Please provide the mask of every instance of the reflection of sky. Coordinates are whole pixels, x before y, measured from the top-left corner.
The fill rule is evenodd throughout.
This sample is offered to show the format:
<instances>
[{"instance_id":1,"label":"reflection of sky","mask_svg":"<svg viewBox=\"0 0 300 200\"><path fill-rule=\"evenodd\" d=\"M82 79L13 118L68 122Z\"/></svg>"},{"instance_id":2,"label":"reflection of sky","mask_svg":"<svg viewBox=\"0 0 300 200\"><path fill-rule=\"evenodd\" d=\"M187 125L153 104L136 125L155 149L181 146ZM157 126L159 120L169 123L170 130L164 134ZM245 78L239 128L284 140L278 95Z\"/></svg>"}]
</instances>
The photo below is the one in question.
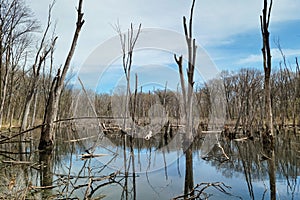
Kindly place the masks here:
<instances>
[{"instance_id":1,"label":"reflection of sky","mask_svg":"<svg viewBox=\"0 0 300 200\"><path fill-rule=\"evenodd\" d=\"M136 180L137 184L137 199L169 199L183 193L185 170L185 156L182 155L182 150L170 149L163 152L162 149L148 148L144 148L140 150L134 149L137 176ZM200 151L194 151L193 162L194 181L195 185L198 183L209 182L222 182L232 188L228 190L233 196L229 196L223 194L212 188L205 190L213 195L212 199L239 199L234 196L240 196L244 199L250 198L246 180L242 172L236 172L235 170L222 168L222 165L216 167L212 165L211 161L202 160ZM123 148L114 146L109 144L105 147L120 154L108 165L108 167L99 174L100 168L109 162L113 156L111 152L100 147L96 149L95 153L103 153L108 155L84 161L80 159L80 156L73 156L72 161L72 170L71 174L76 176L86 161L86 167L90 166L93 175L97 176L106 175L119 170L123 171ZM255 199L262 199L265 189L269 187L269 181L266 177L256 179L252 178L252 183ZM281 199L290 199L291 197L287 187L287 182L285 178L277 174L276 180L277 194ZM119 186L107 186L97 192L103 194L107 195L107 199L120 199L122 191ZM298 176L295 183L295 194L294 199L297 199L300 192L298 184L300 180ZM67 168L63 169L59 168L60 173L68 173ZM224 176L224 169L231 173L231 176ZM68 166L69 158L63 160L66 168ZM84 191L77 190L77 195L84 195ZM132 178L129 178L129 190L132 186ZM265 194L265 199L269 199L269 190ZM127 164L129 161L128 157L130 153L127 147ZM85 179L80 179L78 183L85 183ZM82 175L88 176L87 169ZM164 163L164 153L165 154L166 166ZM267 162L262 162L263 166ZM128 172L131 172L131 167Z\"/></svg>"}]
</instances>

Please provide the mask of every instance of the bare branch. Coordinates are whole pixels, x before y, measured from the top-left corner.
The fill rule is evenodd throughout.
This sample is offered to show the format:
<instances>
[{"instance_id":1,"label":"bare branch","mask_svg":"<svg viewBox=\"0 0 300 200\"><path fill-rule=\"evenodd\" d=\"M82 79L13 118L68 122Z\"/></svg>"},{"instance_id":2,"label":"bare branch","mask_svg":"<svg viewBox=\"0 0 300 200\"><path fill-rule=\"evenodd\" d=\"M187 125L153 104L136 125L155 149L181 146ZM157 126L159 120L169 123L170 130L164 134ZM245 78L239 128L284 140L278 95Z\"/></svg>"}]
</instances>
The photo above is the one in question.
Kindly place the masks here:
<instances>
[{"instance_id":1,"label":"bare branch","mask_svg":"<svg viewBox=\"0 0 300 200\"><path fill-rule=\"evenodd\" d=\"M189 38L188 30L187 29L186 18L187 17L183 16L183 23L184 31L187 43L190 41L188 40Z\"/></svg>"},{"instance_id":2,"label":"bare branch","mask_svg":"<svg viewBox=\"0 0 300 200\"><path fill-rule=\"evenodd\" d=\"M271 12L273 3L273 0L271 0L269 7L268 14L267 23L267 27L269 27L270 19Z\"/></svg>"},{"instance_id":3,"label":"bare branch","mask_svg":"<svg viewBox=\"0 0 300 200\"><path fill-rule=\"evenodd\" d=\"M82 7L83 0L79 0L77 11L77 16L76 29L74 34L72 43L64 65L60 80L60 82L65 80L66 75L70 65L71 60L75 51L75 48L77 44L77 39L78 41L79 34L84 23L85 22L83 18Z\"/></svg>"},{"instance_id":4,"label":"bare branch","mask_svg":"<svg viewBox=\"0 0 300 200\"><path fill-rule=\"evenodd\" d=\"M189 38L192 38L192 28L193 14L194 10L195 0L193 0L190 12L190 16L189 29Z\"/></svg>"},{"instance_id":5,"label":"bare branch","mask_svg":"<svg viewBox=\"0 0 300 200\"><path fill-rule=\"evenodd\" d=\"M38 58L40 57L41 58L40 54L44 45L46 38L47 35L50 27L51 25L51 17L52 9L54 5L55 1L53 1L52 4L49 5L48 14L47 23L44 33L42 37L42 39L40 43L39 48L36 54L35 61L33 67L33 72L34 74L38 74L39 72L37 70L36 66L38 62Z\"/></svg>"}]
</instances>

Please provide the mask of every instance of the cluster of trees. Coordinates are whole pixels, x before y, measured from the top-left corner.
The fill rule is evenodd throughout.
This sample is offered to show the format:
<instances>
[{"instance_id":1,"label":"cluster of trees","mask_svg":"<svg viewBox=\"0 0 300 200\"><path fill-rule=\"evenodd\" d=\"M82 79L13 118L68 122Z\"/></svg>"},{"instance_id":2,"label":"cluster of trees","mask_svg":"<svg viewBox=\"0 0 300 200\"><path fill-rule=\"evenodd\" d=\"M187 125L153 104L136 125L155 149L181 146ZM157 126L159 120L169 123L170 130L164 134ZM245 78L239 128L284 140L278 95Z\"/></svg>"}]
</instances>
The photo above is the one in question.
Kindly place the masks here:
<instances>
[{"instance_id":1,"label":"cluster of trees","mask_svg":"<svg viewBox=\"0 0 300 200\"><path fill-rule=\"evenodd\" d=\"M24 2L16 1L11 1L1 0L0 15L0 58L1 56L0 65L0 75L1 79L0 84L0 126L4 123L16 118L20 118L21 109L20 103L25 101L24 97L26 96L30 83L30 77L33 72L32 70L28 69L28 61L33 55L32 49L34 46L32 45L34 33L38 30L38 26L32 14L27 7L24 6Z\"/></svg>"},{"instance_id":2,"label":"cluster of trees","mask_svg":"<svg viewBox=\"0 0 300 200\"><path fill-rule=\"evenodd\" d=\"M84 22L81 7L82 1L79 1L76 29L70 51L61 69L53 65L53 55L57 38L55 33L51 33L51 12L53 5L49 6L48 22L42 33L36 19L23 1L11 0L1 0L0 15L0 128L4 125L10 129L14 126L21 126L21 132L37 124L44 124L42 132L52 132L52 122L58 118L66 118L72 115L70 105L75 105L73 101L78 92L71 87L67 87L66 74L69 68L71 59L74 52L80 30ZM262 127L269 113L265 107L269 107L266 96L263 96L266 84L270 86L270 97L272 118L276 124L282 126L290 123L295 126L300 123L299 119L300 105L300 72L297 58L294 65L288 65L279 44L279 49L282 53L283 60L277 70L270 72L269 84L265 82L266 74L257 69L243 69L233 72L225 71L221 73L221 79L225 90L226 118L228 123L234 124L235 129L242 126L244 130L249 130L254 127ZM195 2L193 1L189 23L187 28L186 17L183 22L189 53L188 79L187 91L185 91L182 64L182 57L175 57L181 79L181 89L176 91L160 90L145 92L136 88L133 95L130 91L130 86L127 86L127 92L131 97L126 101L129 105L128 109L131 116L134 115L137 122L141 123L148 115L148 110L158 99L163 107L167 110L168 116L172 119L178 120L182 112L187 118L191 118L192 95L196 96L194 106L198 107L200 119L206 122L209 118L212 102L212 98L209 87L210 83L194 86L193 75L196 45L191 31L193 6ZM132 52L141 27L140 26L137 35L133 36L130 44L125 44L125 39L118 28L124 55L124 69L127 79L130 79L130 69L132 61ZM112 116L111 94L95 94L95 107L98 115L105 116ZM265 16L271 11L271 4L268 13L264 7L265 12L261 18L262 27L262 34L268 34L269 19ZM267 46L264 43L263 50L263 57L267 59L269 55ZM270 61L266 59L264 71L269 69ZM127 53L124 49L126 45L132 49ZM180 102L180 95L184 95L183 102ZM263 36L264 42L269 40ZM129 30L133 33L133 27ZM180 103L186 106L180 107Z\"/></svg>"},{"instance_id":3,"label":"cluster of trees","mask_svg":"<svg viewBox=\"0 0 300 200\"><path fill-rule=\"evenodd\" d=\"M236 123L236 126L242 125L244 130L249 130L254 127L262 127L266 115L264 107L265 107L263 94L264 88L263 78L264 74L259 69L242 69L237 72L224 72L221 74L224 85L226 101L227 119L232 122ZM300 88L299 84L300 76L299 66L296 64L295 69L282 67L272 72L270 80L271 96L271 101L274 125L284 126L289 124L294 126L300 123L299 118L300 106L299 102L300 98Z\"/></svg>"},{"instance_id":4,"label":"cluster of trees","mask_svg":"<svg viewBox=\"0 0 300 200\"><path fill-rule=\"evenodd\" d=\"M226 109L226 123L236 128L241 128L245 131L249 131L253 128L262 129L265 116L264 92L264 75L262 70L255 68L244 68L237 71L222 71L220 78L223 84ZM283 67L279 62L280 66L272 72L270 81L271 89L271 98L274 123L279 128L288 125L295 126L300 124L300 120L299 116L300 110L300 71L298 63L290 67ZM166 109L170 120L174 123L179 119L181 110L180 101L181 91L159 90L144 92L140 89L136 96L137 107L135 110L135 115L137 119L144 119L148 117L148 111L152 105L158 102ZM193 103L198 107L200 120L204 123L208 123L211 107L211 101L212 97L210 92L210 82L204 84L195 86L195 95L196 101ZM96 94L95 103L98 115L103 116L112 116L111 97L109 94ZM210 80L212 82L217 80Z\"/></svg>"},{"instance_id":5,"label":"cluster of trees","mask_svg":"<svg viewBox=\"0 0 300 200\"><path fill-rule=\"evenodd\" d=\"M286 125L300 125L300 70L297 58L294 65L288 64L279 44L278 48L282 54L282 61L277 69L272 69L272 65L269 37L269 28L272 3L264 0L264 6L260 17L262 38L262 44L263 70L247 68L232 72L224 71L220 74L219 79L211 80L201 85L194 85L194 72L197 48L192 29L195 0L192 1L189 19L183 16L183 26L187 47L187 66L183 67L183 56L174 55L174 61L177 65L180 82L177 91L163 90L145 91L137 85L139 76L135 76L136 82L135 89L130 85L134 46L138 39L141 27L135 33L132 24L127 34L123 34L117 25L116 29L120 37L124 73L126 77L126 94L99 94L87 91L82 84L82 90L69 86L66 78L75 49L79 34L84 23L82 9L83 0L78 0L77 15L77 20L71 46L65 61L59 68L54 66L54 54L55 46L58 37L52 32L51 13L54 4L49 6L48 21L42 32L35 18L23 0L0 0L0 130L3 125L10 130L14 126L20 127L18 135L2 136L10 139L19 135L22 142L25 136L24 132L35 126L41 128L39 149L53 149L53 136L56 122L73 119L74 113L80 108L88 115L90 111L95 118L102 116L108 119L114 117L112 100L116 98L125 100L120 103L120 117L123 121L122 132L127 133L126 121L130 116L134 122L145 125L150 122L151 114L150 110L159 102L167 113L170 123L180 124L183 116L185 128L182 144L185 148L186 164L185 184L184 193L192 199L194 195L192 143L195 112L197 112L197 121L202 121L201 125L209 123L214 105L214 101L224 100L224 107L226 111L226 123L232 127L234 131L242 130L251 134L253 130L260 130L264 128L263 134L272 144L274 124L280 128ZM268 163L270 180L275 179L275 161L274 146L271 146L267 156L269 159ZM224 89L224 99L218 97L212 91L212 86L220 83ZM133 175L135 178L133 142L132 134L129 134L130 152ZM128 164L126 152L127 134L123 134L124 160L124 170ZM78 103L79 95L83 95L87 99L86 103L90 105L90 110L83 110L87 107ZM274 182L270 181L270 185L273 198L276 190ZM129 173L125 170L125 175L127 178Z\"/></svg>"},{"instance_id":6,"label":"cluster of trees","mask_svg":"<svg viewBox=\"0 0 300 200\"><path fill-rule=\"evenodd\" d=\"M49 147L51 149L53 145L53 123L57 116L61 95L65 85L66 76L74 53L77 41L81 28L84 23L82 10L82 0L79 0L77 11L77 23L70 50L62 67L56 68L53 65L53 55L57 38L54 32L50 33L52 25L51 18L51 14L54 3L49 5L48 20L43 32L39 32L40 28L37 21L24 1L14 0L1 0L0 13L0 111L0 128L4 123L10 129L14 123L20 126L20 131L25 131L29 126L33 126L37 119L41 125L43 123L39 148L42 149ZM22 141L24 134L20 134Z\"/></svg>"}]
</instances>

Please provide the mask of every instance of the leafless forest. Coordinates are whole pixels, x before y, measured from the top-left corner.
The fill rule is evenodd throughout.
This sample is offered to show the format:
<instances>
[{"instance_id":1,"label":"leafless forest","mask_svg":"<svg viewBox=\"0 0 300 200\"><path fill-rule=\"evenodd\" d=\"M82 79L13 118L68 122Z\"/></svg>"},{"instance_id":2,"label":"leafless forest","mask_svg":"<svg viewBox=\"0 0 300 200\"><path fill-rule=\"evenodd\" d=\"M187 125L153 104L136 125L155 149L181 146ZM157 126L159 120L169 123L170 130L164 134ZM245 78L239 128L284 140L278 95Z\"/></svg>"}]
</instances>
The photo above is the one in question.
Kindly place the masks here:
<instances>
[{"instance_id":1,"label":"leafless forest","mask_svg":"<svg viewBox=\"0 0 300 200\"><path fill-rule=\"evenodd\" d=\"M56 35L51 15L54 4L49 5L47 27L41 27L24 0L0 0L0 117L1 173L7 177L0 187L5 188L6 193L0 194L0 199L12 198L30 199L29 191L48 189L54 185L52 179L44 179L38 187L29 181L25 182L26 187L16 185L16 179L6 171L9 165L17 164L45 173L53 167L51 163L67 152L74 154L76 150L66 150L61 146L58 153L53 153L59 147L57 137L81 142L92 135L82 133L86 130L81 126L89 120L95 120L97 132L124 149L124 174L118 171L101 178L89 177L87 183L83 184L72 183L73 189L85 188L84 199L91 199L96 189L90 185L108 180L107 184L124 184L123 188L129 184L123 177L135 177L135 164L136 160L134 148L142 148L146 144L144 140L153 140L152 135L142 136L146 139L135 138L134 125L144 126L149 125L152 117L150 110L155 102L159 101L168 118L157 135L167 143L179 131L184 133L180 144L194 143L183 148L186 166L185 179L184 191L174 199L205 199L204 190L212 187L228 196L227 187L223 182L193 183L193 151L201 148L201 140L214 131L213 126L221 127L219 141L219 154L209 154L203 159L210 160L220 169L223 163L223 170L234 168L231 163L242 163L243 170L237 167L244 174L251 189L251 172L260 167L255 155L261 155L267 162L268 173L263 174L270 179L270 199L276 199L276 191L274 183L276 167L295 162L291 160L282 161L275 157L288 152L278 150L279 146L288 140L291 145L291 152L299 151L299 143L290 138L298 138L300 123L300 69L297 57L292 60L287 60L278 40L272 43L269 38L270 14L274 3L265 0L260 18L262 38L262 65L260 69L248 67L234 71L228 70L220 72L220 78L194 85L194 74L196 51L196 42L193 33L193 16L195 0L193 0L187 16L183 18L183 33L186 38L188 52L187 59L180 55L174 55L174 62L178 68L179 83L176 92L167 88L147 91L137 84L139 76L131 73L131 67L134 60L134 47L139 38L142 25L136 27L130 26L127 32L123 33L119 26L115 27L120 39L120 48L122 52L123 65L119 69L124 72L126 79L126 91L119 95L98 93L84 87L80 88L73 87L70 72L71 63L81 29L84 29L84 12L82 8L83 0L78 0L78 5L74 13L77 17L70 49L64 63L56 67L54 55L56 44L59 40L59 35ZM215 83L220 83L223 89L224 99L225 121L221 124L209 124L214 104L212 100L216 98L210 88ZM282 61L275 64L271 61L270 45L277 47L282 56ZM123 99L119 119L113 114L113 98ZM97 154L81 146L87 159L97 157ZM40 165L31 165L33 154L39 154ZM59 187L66 186L62 193L73 195L67 188L72 187L62 182ZM248 143L253 140L265 153L260 152ZM86 114L79 117L74 113L86 109ZM125 191L123 199L136 199L136 196L129 196ZM237 148L230 146L230 141L237 141ZM78 98L83 98L86 105L78 104ZM300 166L294 163L289 170L294 167L296 171ZM241 158L231 157L235 153L241 154ZM136 79L136 85L130 85L130 80ZM254 199L253 190L249 189L250 197ZM184 67L183 59L189 63ZM278 140L283 136L290 139ZM127 121L130 117L133 125ZM22 197L15 191L21 191ZM137 179L133 178L134 187ZM68 174L68 181L72 180ZM44 169L40 168L46 163ZM247 161L242 159L247 156ZM70 199L64 195L64 199Z\"/></svg>"}]
</instances>

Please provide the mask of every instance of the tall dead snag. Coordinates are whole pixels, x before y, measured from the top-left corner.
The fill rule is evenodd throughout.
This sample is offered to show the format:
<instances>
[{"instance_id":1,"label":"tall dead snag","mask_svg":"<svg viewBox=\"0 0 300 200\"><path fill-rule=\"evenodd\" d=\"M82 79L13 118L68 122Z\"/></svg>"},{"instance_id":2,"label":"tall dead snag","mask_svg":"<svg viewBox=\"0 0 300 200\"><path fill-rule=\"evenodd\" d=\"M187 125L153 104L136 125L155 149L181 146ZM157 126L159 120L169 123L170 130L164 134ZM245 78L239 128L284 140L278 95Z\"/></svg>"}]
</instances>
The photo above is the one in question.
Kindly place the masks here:
<instances>
[{"instance_id":1,"label":"tall dead snag","mask_svg":"<svg viewBox=\"0 0 300 200\"><path fill-rule=\"evenodd\" d=\"M131 71L133 52L134 48L138 38L141 31L141 25L140 23L136 33L133 32L135 32L133 26L132 22L129 30L128 28L127 35L122 33L119 23L115 28L119 35L122 49L122 63L124 72L126 79L126 85L127 83L126 90L126 95L124 116L123 127L124 132L126 129L126 118L128 117L129 107L128 105L130 101L129 100L130 95L131 97L130 85Z\"/></svg>"},{"instance_id":2,"label":"tall dead snag","mask_svg":"<svg viewBox=\"0 0 300 200\"><path fill-rule=\"evenodd\" d=\"M271 94L270 80L271 74L271 52L270 47L269 36L270 34L268 30L270 21L270 17L272 6L273 1L271 0L269 7L268 4L268 0L264 0L264 6L262 11L262 15L260 15L260 20L262 37L263 41L262 53L263 57L264 77L264 81L265 103L265 124L266 130L264 134L264 137L271 138L273 137L273 126L272 115Z\"/></svg>"},{"instance_id":3,"label":"tall dead snag","mask_svg":"<svg viewBox=\"0 0 300 200\"><path fill-rule=\"evenodd\" d=\"M276 199L276 178L275 155L274 151L273 132L272 110L271 99L271 88L270 84L271 68L271 54L269 38L270 34L268 30L270 21L270 17L272 6L273 1L271 0L268 7L268 0L264 0L264 6L262 11L262 15L260 16L261 30L263 41L262 53L263 57L264 77L264 81L265 103L265 125L266 129L264 133L263 138L264 144L266 148L266 152L270 159L268 159L268 169L270 189L270 199Z\"/></svg>"},{"instance_id":4,"label":"tall dead snag","mask_svg":"<svg viewBox=\"0 0 300 200\"><path fill-rule=\"evenodd\" d=\"M136 32L136 34L134 30L132 22L129 30L128 28L127 34L123 34L122 32L119 24L117 24L115 28L117 32L119 35L122 51L122 64L126 80L126 90L125 101L123 125L122 129L126 132L126 119L127 119L130 107L129 108L129 103L132 103L131 98L130 80L131 76L131 72L133 53L134 48L138 38L141 31L141 24L139 24L139 26ZM128 172L128 167L126 166L127 160L126 148L127 140L127 136L126 134L124 135L123 146L124 167L125 173L125 187L127 187L128 181L127 182ZM132 165L133 175L135 176L134 154L133 148L132 137L129 137L130 146L131 152L130 157L131 155ZM135 194L135 178L134 176L133 182L134 180L134 186L133 191L134 189L134 196ZM134 116L135 108L133 108L133 112L132 116L134 121ZM128 192L126 189L126 198L128 198ZM137 88L137 74L136 76L136 88ZM136 90L134 99L136 96L137 89ZM134 132L133 130L132 133Z\"/></svg>"},{"instance_id":5,"label":"tall dead snag","mask_svg":"<svg viewBox=\"0 0 300 200\"><path fill-rule=\"evenodd\" d=\"M64 83L72 58L74 54L80 32L82 27L84 23L82 10L82 6L83 0L79 0L77 11L77 18L76 27L71 46L64 65L62 71L59 69L55 78L53 79L51 88L47 102L43 122L46 125L42 127L40 141L38 149L42 150L52 150L54 142L53 143L54 126L53 122L56 120L58 111L59 102Z\"/></svg>"},{"instance_id":6,"label":"tall dead snag","mask_svg":"<svg viewBox=\"0 0 300 200\"><path fill-rule=\"evenodd\" d=\"M195 2L195 0L193 0L190 12L190 16L189 23L187 26L187 21L185 15L183 18L183 24L186 41L188 50L188 63L187 74L188 82L187 93L186 90L183 72L183 70L182 56L181 55L178 59L175 53L174 58L178 66L182 91L184 107L184 110L186 119L186 123L187 131L185 140L192 141L193 137L192 130L192 105L193 101L192 96L193 98L194 78L194 72L195 66L196 52L197 48L195 40L192 35L192 30L193 14Z\"/></svg>"}]
</instances>

